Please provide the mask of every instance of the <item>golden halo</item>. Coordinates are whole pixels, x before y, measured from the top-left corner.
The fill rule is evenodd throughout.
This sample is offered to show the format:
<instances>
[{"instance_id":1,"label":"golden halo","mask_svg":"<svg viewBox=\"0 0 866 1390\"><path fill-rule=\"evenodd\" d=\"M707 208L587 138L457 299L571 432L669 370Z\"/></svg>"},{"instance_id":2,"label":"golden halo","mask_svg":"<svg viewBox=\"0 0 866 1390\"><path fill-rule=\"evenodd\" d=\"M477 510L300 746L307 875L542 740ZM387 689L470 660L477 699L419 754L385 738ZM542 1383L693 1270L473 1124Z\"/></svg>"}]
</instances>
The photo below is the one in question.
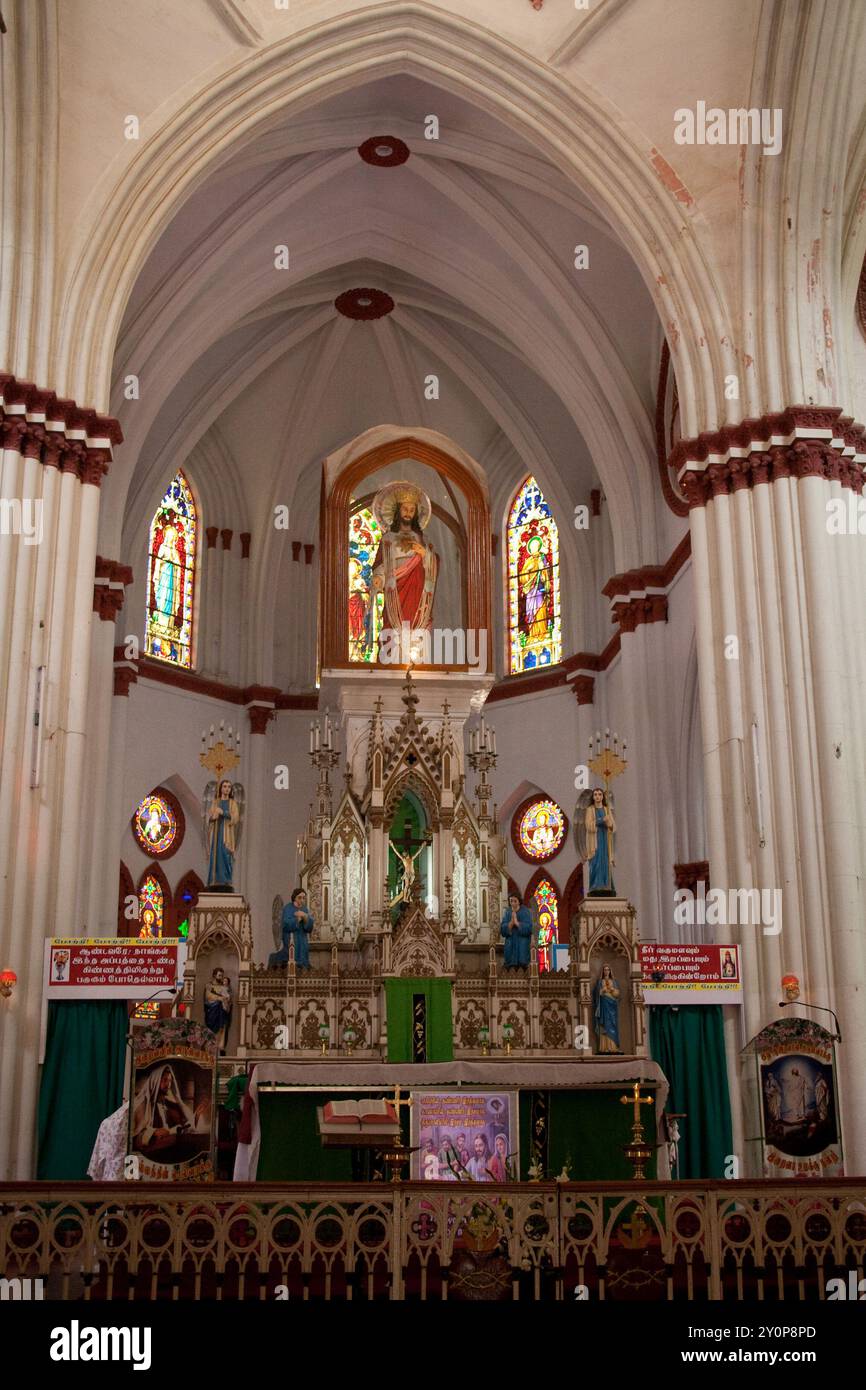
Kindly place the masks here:
<instances>
[{"instance_id":1,"label":"golden halo","mask_svg":"<svg viewBox=\"0 0 866 1390\"><path fill-rule=\"evenodd\" d=\"M400 480L386 485L378 491L373 500L371 508L376 519L384 532L390 531L398 504L404 500L412 500L417 505L419 525L423 531L428 524L432 513L431 502L426 493L414 484L405 480Z\"/></svg>"}]
</instances>

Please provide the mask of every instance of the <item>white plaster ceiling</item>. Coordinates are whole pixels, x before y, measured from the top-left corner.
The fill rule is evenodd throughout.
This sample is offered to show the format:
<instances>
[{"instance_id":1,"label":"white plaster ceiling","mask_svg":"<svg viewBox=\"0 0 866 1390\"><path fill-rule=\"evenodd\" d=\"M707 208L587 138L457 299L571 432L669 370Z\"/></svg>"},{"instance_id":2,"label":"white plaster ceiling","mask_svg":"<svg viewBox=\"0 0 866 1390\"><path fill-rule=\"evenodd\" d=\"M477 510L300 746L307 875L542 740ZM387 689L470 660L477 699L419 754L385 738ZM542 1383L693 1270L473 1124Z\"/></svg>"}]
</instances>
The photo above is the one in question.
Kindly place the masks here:
<instances>
[{"instance_id":1,"label":"white plaster ceiling","mask_svg":"<svg viewBox=\"0 0 866 1390\"><path fill-rule=\"evenodd\" d=\"M396 75L342 93L289 126L277 125L216 170L196 189L153 247L127 305L115 361L115 407L126 437L104 491L103 552L132 554L171 472L203 443L215 476L196 479L216 524L256 530L277 501L316 507L322 457L376 423L425 426L450 437L484 465L496 519L523 473L531 468L566 515L601 481L617 514L613 529L622 565L655 559L658 500L653 477L651 420L661 330L649 295L628 255L583 193L492 115L413 77ZM348 322L333 309L335 295L356 285L375 285L394 296L395 313L375 324ZM399 135L413 151L407 165L381 169L363 163L356 147L371 135ZM140 400L125 402L122 383L130 372L140 377ZM433 373L440 379L440 400L424 400L424 380ZM590 269L574 269L574 246L589 246ZM274 247L289 247L289 270L274 269ZM425 117L439 117L440 139L424 139ZM305 512L304 538L317 535L317 518Z\"/></svg>"}]
</instances>

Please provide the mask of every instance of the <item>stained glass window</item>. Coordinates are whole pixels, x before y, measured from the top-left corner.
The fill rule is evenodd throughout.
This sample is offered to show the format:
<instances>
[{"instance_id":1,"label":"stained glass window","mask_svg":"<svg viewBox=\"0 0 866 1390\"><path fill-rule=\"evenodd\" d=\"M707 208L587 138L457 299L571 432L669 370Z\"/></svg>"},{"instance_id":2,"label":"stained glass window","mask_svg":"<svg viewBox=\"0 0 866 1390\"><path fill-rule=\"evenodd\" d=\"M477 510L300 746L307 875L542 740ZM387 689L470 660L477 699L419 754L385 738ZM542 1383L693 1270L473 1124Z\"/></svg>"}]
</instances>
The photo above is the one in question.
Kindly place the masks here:
<instances>
[{"instance_id":1,"label":"stained glass window","mask_svg":"<svg viewBox=\"0 0 866 1390\"><path fill-rule=\"evenodd\" d=\"M197 519L195 503L188 482L180 470L170 484L153 518L150 530L145 648L146 654L181 667L190 668L192 664L193 599L197 542Z\"/></svg>"},{"instance_id":2,"label":"stained glass window","mask_svg":"<svg viewBox=\"0 0 866 1390\"><path fill-rule=\"evenodd\" d=\"M352 513L349 520L348 605L349 661L374 663L377 659L379 635L382 628L383 594L373 595L372 569L381 538L381 528L369 508L363 508Z\"/></svg>"},{"instance_id":3,"label":"stained glass window","mask_svg":"<svg viewBox=\"0 0 866 1390\"><path fill-rule=\"evenodd\" d=\"M139 920L140 924L139 937L143 939L154 939L162 937L164 898L162 887L153 875L148 875L139 891ZM140 1002L136 1007L132 1016L136 1020L158 1018L160 1014L160 1005L158 1000Z\"/></svg>"},{"instance_id":4,"label":"stained glass window","mask_svg":"<svg viewBox=\"0 0 866 1390\"><path fill-rule=\"evenodd\" d=\"M537 862L542 862L551 858L556 854L562 844L566 828L566 819L560 807L553 800L541 799L531 803L520 816L517 831L520 847L526 857Z\"/></svg>"},{"instance_id":5,"label":"stained glass window","mask_svg":"<svg viewBox=\"0 0 866 1390\"><path fill-rule=\"evenodd\" d=\"M144 798L137 808L133 818L133 831L140 846L147 854L160 855L165 854L174 843L177 833L177 819L173 809L165 799L154 793Z\"/></svg>"},{"instance_id":6,"label":"stained glass window","mask_svg":"<svg viewBox=\"0 0 866 1390\"><path fill-rule=\"evenodd\" d=\"M559 570L558 531L550 509L535 479L530 476L519 489L509 516L507 534L510 656L508 669L514 674L559 662L562 655Z\"/></svg>"},{"instance_id":7,"label":"stained glass window","mask_svg":"<svg viewBox=\"0 0 866 1390\"><path fill-rule=\"evenodd\" d=\"M141 939L156 939L162 936L164 909L164 897L162 887L154 875L149 874L139 890L139 915L140 929L138 934Z\"/></svg>"},{"instance_id":8,"label":"stained glass window","mask_svg":"<svg viewBox=\"0 0 866 1390\"><path fill-rule=\"evenodd\" d=\"M533 895L538 913L538 929L537 946L539 971L543 973L552 971L554 966L553 949L558 940L558 903L556 891L548 879L543 879L538 884Z\"/></svg>"}]
</instances>

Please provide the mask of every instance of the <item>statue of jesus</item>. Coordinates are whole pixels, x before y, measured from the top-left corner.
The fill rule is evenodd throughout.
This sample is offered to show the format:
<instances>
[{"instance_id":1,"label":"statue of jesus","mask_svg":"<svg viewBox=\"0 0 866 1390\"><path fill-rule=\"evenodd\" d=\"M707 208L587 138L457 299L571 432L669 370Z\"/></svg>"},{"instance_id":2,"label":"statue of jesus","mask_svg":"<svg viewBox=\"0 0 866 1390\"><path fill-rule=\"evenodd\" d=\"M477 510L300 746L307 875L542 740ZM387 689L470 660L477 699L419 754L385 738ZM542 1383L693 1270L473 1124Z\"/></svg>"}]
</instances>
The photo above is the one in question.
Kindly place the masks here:
<instances>
[{"instance_id":1,"label":"statue of jesus","mask_svg":"<svg viewBox=\"0 0 866 1390\"><path fill-rule=\"evenodd\" d=\"M429 522L432 510L429 497L415 485L407 482L396 482L383 487L374 498L372 509L384 532L372 568L374 591L384 593L383 627L402 633L406 624L412 634L426 632L432 627L432 614L439 562L433 546L423 540L423 531Z\"/></svg>"},{"instance_id":2,"label":"statue of jesus","mask_svg":"<svg viewBox=\"0 0 866 1390\"><path fill-rule=\"evenodd\" d=\"M412 899L412 891L416 876L415 862L429 842L425 839L413 856L407 848L404 852L389 837L389 844L403 866L403 874L401 882L395 894L391 899L390 906L394 907L401 902L410 903Z\"/></svg>"}]
</instances>

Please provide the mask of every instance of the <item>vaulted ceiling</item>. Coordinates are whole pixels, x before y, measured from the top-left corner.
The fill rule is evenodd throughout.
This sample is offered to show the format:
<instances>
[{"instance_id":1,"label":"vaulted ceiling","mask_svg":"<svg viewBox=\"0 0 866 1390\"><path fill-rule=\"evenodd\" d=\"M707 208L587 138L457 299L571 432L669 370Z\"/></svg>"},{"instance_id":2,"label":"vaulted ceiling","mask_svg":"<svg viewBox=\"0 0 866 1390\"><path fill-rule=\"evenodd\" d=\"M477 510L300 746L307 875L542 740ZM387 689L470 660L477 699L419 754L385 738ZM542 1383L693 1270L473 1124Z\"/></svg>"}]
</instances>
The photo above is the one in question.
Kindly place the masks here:
<instances>
[{"instance_id":1,"label":"vaulted ceiling","mask_svg":"<svg viewBox=\"0 0 866 1390\"><path fill-rule=\"evenodd\" d=\"M652 419L661 330L650 296L630 258L586 195L492 114L417 78L395 74L339 94L288 125L278 124L219 166L194 191L154 245L127 305L115 361L113 402L127 438L104 492L103 523L107 553L122 527L124 553L136 548L169 475L196 450L206 452L208 477L196 476L215 523L255 530L279 501L297 510L299 533L315 537L321 458L369 427L382 423L437 429L479 460L488 478L495 523L522 474L533 470L564 517L600 483L628 497L624 566L658 550ZM374 322L351 321L333 307L336 296L357 285L383 289L394 299L394 312ZM357 153L364 140L385 134L405 141L411 156L399 167L371 167ZM133 372L139 379L139 400L127 404L123 385ZM586 246L589 266L575 268L575 247ZM279 246L288 249L288 268L276 268ZM430 115L438 120L438 138L426 139ZM424 386L430 376L438 377L438 400Z\"/></svg>"}]
</instances>

